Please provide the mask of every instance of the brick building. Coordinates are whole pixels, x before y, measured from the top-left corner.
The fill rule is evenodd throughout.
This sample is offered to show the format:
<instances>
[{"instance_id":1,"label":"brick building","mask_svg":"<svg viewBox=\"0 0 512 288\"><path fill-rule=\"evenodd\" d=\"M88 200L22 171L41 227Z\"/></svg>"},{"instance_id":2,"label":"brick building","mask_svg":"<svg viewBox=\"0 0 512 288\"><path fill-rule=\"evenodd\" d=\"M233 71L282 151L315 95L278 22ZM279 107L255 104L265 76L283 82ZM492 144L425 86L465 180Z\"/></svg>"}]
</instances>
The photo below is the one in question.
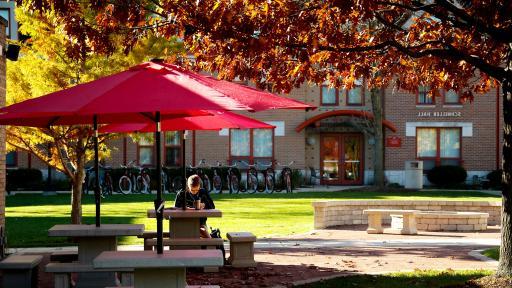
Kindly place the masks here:
<instances>
[{"instance_id":1,"label":"brick building","mask_svg":"<svg viewBox=\"0 0 512 288\"><path fill-rule=\"evenodd\" d=\"M274 160L284 164L294 160L293 168L301 169L309 176L311 166L320 177L323 184L338 185L371 184L373 179L374 139L371 132L372 119L370 94L363 83L349 91L331 89L326 86L313 86L305 85L293 91L287 96L319 107L312 111L281 110L242 114L276 125L276 130L230 130L189 132L185 148L187 165L196 164L202 159L213 165L218 161L229 164L236 160L265 163ZM436 165L451 164L464 166L470 175L483 175L501 166L502 118L499 90L494 89L484 95L477 95L472 103L462 103L456 93L441 91L436 98L421 87L416 95L388 88L381 91L384 103L385 147L385 165L386 177L390 183L404 184L404 162L408 160L424 160L425 171ZM114 167L134 161L141 165L154 165L154 155L152 143L144 139L135 144L129 136L110 142L112 149L111 157L105 160L106 164ZM181 134L177 132L166 132L163 143L163 161L165 166L180 166ZM46 170L46 166L27 154L13 152L7 156L7 166L12 167L31 167Z\"/></svg>"}]
</instances>

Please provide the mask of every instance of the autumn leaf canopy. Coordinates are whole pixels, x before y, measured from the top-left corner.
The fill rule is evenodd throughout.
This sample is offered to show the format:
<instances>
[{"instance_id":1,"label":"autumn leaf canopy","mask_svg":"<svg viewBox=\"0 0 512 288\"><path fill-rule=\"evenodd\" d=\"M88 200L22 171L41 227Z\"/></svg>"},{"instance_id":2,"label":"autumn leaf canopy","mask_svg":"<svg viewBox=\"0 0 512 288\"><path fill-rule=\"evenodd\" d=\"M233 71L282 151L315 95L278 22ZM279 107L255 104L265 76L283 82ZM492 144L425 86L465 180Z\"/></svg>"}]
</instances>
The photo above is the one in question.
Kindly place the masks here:
<instances>
[{"instance_id":1,"label":"autumn leaf canopy","mask_svg":"<svg viewBox=\"0 0 512 288\"><path fill-rule=\"evenodd\" d=\"M505 65L512 42L512 2L503 0L492 1L484 0L469 1L432 0L424 1L334 0L327 1L275 0L208 0L186 1L176 0L90 1L34 0L21 2L26 10L53 10L66 24L66 32L73 37L67 50L80 56L77 51L96 51L109 54L113 49L111 35L122 35L127 51L151 31L162 37L181 36L189 52L195 55L196 68L219 72L219 77L229 79L237 77L254 81L261 86L285 92L306 82L322 83L326 81L337 87L351 87L356 79L364 78L370 87L379 87L393 83L397 88L415 91L419 85L454 90L470 100L476 92L487 91L493 84L492 80L501 81L511 74ZM94 11L94 21L88 21L84 11Z\"/></svg>"}]
</instances>

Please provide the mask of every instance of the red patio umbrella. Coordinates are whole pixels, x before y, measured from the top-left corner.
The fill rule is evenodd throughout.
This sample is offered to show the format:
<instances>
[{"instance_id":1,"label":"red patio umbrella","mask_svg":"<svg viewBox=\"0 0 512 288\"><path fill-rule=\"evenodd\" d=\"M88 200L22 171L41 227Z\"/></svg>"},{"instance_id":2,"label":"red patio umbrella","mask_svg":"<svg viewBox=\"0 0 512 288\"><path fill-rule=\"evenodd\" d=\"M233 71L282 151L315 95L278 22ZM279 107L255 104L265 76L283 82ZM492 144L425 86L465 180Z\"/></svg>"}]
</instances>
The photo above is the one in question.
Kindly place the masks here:
<instances>
[{"instance_id":1,"label":"red patio umbrella","mask_svg":"<svg viewBox=\"0 0 512 288\"><path fill-rule=\"evenodd\" d=\"M275 128L274 126L248 117L225 111L209 111L211 115L202 116L186 117L163 120L161 124L161 131L194 130L219 130L225 128L247 129L268 128ZM115 124L110 124L99 128L99 133L120 133L143 132L154 132L154 125L146 120L142 123L136 123L135 121L131 121L131 123Z\"/></svg>"},{"instance_id":2,"label":"red patio umbrella","mask_svg":"<svg viewBox=\"0 0 512 288\"><path fill-rule=\"evenodd\" d=\"M313 107L300 102L248 87L192 72L175 65L155 61L141 64L122 72L36 98L28 100L0 109L0 125L11 125L45 127L54 125L93 124L94 130L96 187L95 191L96 209L96 225L100 226L100 208L98 154L98 124L131 122L135 119L147 118L155 123L156 162L161 164L161 132L160 125L162 119L177 117L206 114L203 110L236 110L257 111L269 109L308 109ZM154 203L157 214L157 253L163 252L162 238L163 206L161 185L157 185L157 198ZM161 165L157 165L157 181L161 183Z\"/></svg>"}]
</instances>

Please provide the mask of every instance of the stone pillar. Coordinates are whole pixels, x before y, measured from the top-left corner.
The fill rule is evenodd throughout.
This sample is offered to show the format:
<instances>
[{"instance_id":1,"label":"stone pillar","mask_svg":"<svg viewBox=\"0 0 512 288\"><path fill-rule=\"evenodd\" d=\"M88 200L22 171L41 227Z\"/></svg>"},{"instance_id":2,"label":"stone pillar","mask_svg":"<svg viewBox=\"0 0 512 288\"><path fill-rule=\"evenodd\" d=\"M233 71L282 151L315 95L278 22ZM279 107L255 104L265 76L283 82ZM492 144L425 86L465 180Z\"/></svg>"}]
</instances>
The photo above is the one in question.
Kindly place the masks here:
<instances>
[{"instance_id":1,"label":"stone pillar","mask_svg":"<svg viewBox=\"0 0 512 288\"><path fill-rule=\"evenodd\" d=\"M5 227L5 216L6 174L6 141L5 126L0 126L0 226ZM6 100L6 62L5 53L2 50L0 60L0 107L4 107ZM5 50L6 44L6 34L5 34L7 22L4 18L0 17L0 47Z\"/></svg>"}]
</instances>

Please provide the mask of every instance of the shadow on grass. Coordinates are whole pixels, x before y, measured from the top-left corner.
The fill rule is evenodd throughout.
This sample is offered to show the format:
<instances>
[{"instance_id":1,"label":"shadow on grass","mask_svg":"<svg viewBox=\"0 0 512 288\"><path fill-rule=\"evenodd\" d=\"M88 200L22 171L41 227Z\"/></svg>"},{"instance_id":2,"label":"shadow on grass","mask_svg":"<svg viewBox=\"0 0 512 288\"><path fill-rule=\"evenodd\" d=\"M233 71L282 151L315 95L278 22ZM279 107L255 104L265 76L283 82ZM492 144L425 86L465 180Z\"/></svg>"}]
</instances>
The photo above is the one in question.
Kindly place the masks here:
<instances>
[{"instance_id":1,"label":"shadow on grass","mask_svg":"<svg viewBox=\"0 0 512 288\"><path fill-rule=\"evenodd\" d=\"M490 201L498 201L499 197L479 192L467 191L389 191L385 192L365 191L342 191L340 192L310 192L287 194L283 193L271 194L212 194L212 198L216 201L225 201L243 199L273 199L277 200L298 199L307 199L318 200L337 199L341 200L346 199L351 199L355 200L360 199L379 199L383 200L393 198L403 197L412 198L416 197L445 199L450 198L456 199L465 198L478 198L487 199ZM70 205L70 194L62 194L51 196L44 196L40 194L19 194L5 198L7 207L12 207L38 205ZM137 194L129 195L115 194L101 200L105 203L121 203L144 202L151 202L155 199L156 195L152 194ZM173 205L175 198L175 194L164 194L164 198L167 202L168 207ZM94 204L94 195L83 195L83 204Z\"/></svg>"},{"instance_id":2,"label":"shadow on grass","mask_svg":"<svg viewBox=\"0 0 512 288\"><path fill-rule=\"evenodd\" d=\"M9 207L35 206L40 205L61 205L70 206L71 200L71 194L61 194L48 196L44 196L40 194L20 194L17 195L6 197L6 206ZM115 194L102 199L101 202L106 204L109 203L130 203L153 202L157 195L152 194L145 194L123 195ZM82 204L85 205L89 204L93 205L95 203L93 195L82 195ZM173 205L175 198L175 194L164 194L164 198L166 201L167 205Z\"/></svg>"},{"instance_id":3,"label":"shadow on grass","mask_svg":"<svg viewBox=\"0 0 512 288\"><path fill-rule=\"evenodd\" d=\"M62 237L48 237L48 230L55 225L60 224L70 224L70 217L12 217L6 216L6 232L8 248L29 247L43 247L66 246L70 246L75 245L70 238ZM101 223L106 224L133 224L137 218L131 217L110 217L106 216L101 218ZM95 218L93 217L83 217L83 224L95 224ZM119 237L120 244L123 244L123 237Z\"/></svg>"}]
</instances>

